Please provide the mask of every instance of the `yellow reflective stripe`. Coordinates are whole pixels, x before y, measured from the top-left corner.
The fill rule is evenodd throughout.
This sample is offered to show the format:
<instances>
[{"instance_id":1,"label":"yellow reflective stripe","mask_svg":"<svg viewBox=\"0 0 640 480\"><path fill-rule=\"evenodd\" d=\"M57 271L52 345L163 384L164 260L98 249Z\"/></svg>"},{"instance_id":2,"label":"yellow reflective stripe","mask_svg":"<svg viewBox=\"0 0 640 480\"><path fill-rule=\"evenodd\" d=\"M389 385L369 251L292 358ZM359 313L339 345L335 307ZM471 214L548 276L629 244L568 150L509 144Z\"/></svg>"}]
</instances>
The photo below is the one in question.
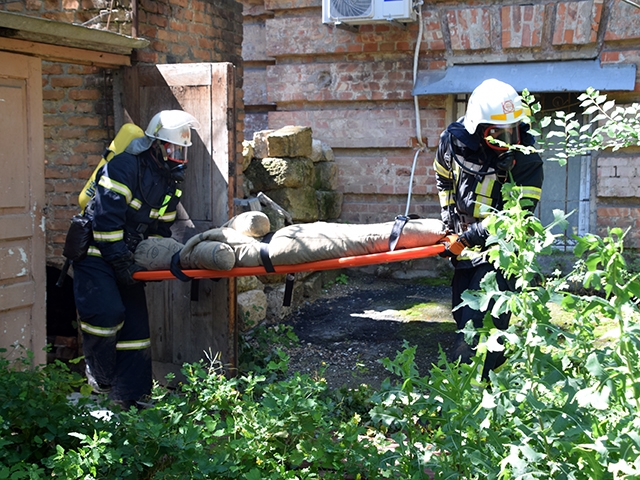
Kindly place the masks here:
<instances>
[{"instance_id":1,"label":"yellow reflective stripe","mask_svg":"<svg viewBox=\"0 0 640 480\"><path fill-rule=\"evenodd\" d=\"M512 115L513 119L517 118L522 115L523 111L523 109L518 109L513 112L509 114L506 113L498 114L491 115L490 117L492 120L505 121L507 120L508 115Z\"/></svg>"},{"instance_id":2,"label":"yellow reflective stripe","mask_svg":"<svg viewBox=\"0 0 640 480\"><path fill-rule=\"evenodd\" d=\"M159 217L160 215L158 210L156 209L151 209L149 214L149 218L154 219L160 218Z\"/></svg>"},{"instance_id":3,"label":"yellow reflective stripe","mask_svg":"<svg viewBox=\"0 0 640 480\"><path fill-rule=\"evenodd\" d=\"M485 177L482 182L478 183L475 188L476 200L473 210L473 216L477 218L485 218L488 214L487 209L483 209L484 206L492 206L493 200L491 194L495 185L495 179Z\"/></svg>"},{"instance_id":4,"label":"yellow reflective stripe","mask_svg":"<svg viewBox=\"0 0 640 480\"><path fill-rule=\"evenodd\" d=\"M96 247L95 246L91 246L88 248L88 252L87 255L91 256L102 257L100 250Z\"/></svg>"},{"instance_id":5,"label":"yellow reflective stripe","mask_svg":"<svg viewBox=\"0 0 640 480\"><path fill-rule=\"evenodd\" d=\"M454 191L450 190L445 190L438 192L439 201L441 207L446 207L450 205L455 203L453 196Z\"/></svg>"},{"instance_id":6,"label":"yellow reflective stripe","mask_svg":"<svg viewBox=\"0 0 640 480\"><path fill-rule=\"evenodd\" d=\"M174 221L177 215L177 211L173 211L173 212L166 213L166 214L159 217L159 221L160 220L164 222L170 222Z\"/></svg>"},{"instance_id":7,"label":"yellow reflective stripe","mask_svg":"<svg viewBox=\"0 0 640 480\"><path fill-rule=\"evenodd\" d=\"M101 327L92 325L82 321L80 321L80 327L82 331L91 334L98 336L105 337L113 336L124 326L124 321L114 327Z\"/></svg>"},{"instance_id":8,"label":"yellow reflective stripe","mask_svg":"<svg viewBox=\"0 0 640 480\"><path fill-rule=\"evenodd\" d=\"M181 197L183 192L179 189L176 189L175 192L175 197L179 198Z\"/></svg>"},{"instance_id":9,"label":"yellow reflective stripe","mask_svg":"<svg viewBox=\"0 0 640 480\"><path fill-rule=\"evenodd\" d=\"M541 188L537 187L529 186L523 186L522 188L521 186L522 195L525 197L534 199L539 200L541 197Z\"/></svg>"},{"instance_id":10,"label":"yellow reflective stripe","mask_svg":"<svg viewBox=\"0 0 640 480\"><path fill-rule=\"evenodd\" d=\"M121 341L117 342L116 346L116 350L140 350L148 348L152 345L149 338L148 339L125 341Z\"/></svg>"},{"instance_id":11,"label":"yellow reflective stripe","mask_svg":"<svg viewBox=\"0 0 640 480\"><path fill-rule=\"evenodd\" d=\"M136 210L138 210L141 208L142 204L141 200L134 198L129 204L130 207Z\"/></svg>"},{"instance_id":12,"label":"yellow reflective stripe","mask_svg":"<svg viewBox=\"0 0 640 480\"><path fill-rule=\"evenodd\" d=\"M437 174L442 176L448 179L452 179L452 172L448 169L441 165L438 161L434 161L434 168Z\"/></svg>"},{"instance_id":13,"label":"yellow reflective stripe","mask_svg":"<svg viewBox=\"0 0 640 480\"><path fill-rule=\"evenodd\" d=\"M172 197L172 195L166 195L163 201L162 206L159 211L159 217L161 218L164 216L169 203Z\"/></svg>"},{"instance_id":14,"label":"yellow reflective stripe","mask_svg":"<svg viewBox=\"0 0 640 480\"><path fill-rule=\"evenodd\" d=\"M483 181L478 183L475 190L476 195L480 195L486 197L490 197L494 187L495 181L494 179L486 178Z\"/></svg>"},{"instance_id":15,"label":"yellow reflective stripe","mask_svg":"<svg viewBox=\"0 0 640 480\"><path fill-rule=\"evenodd\" d=\"M99 185L109 190L119 194L125 197L127 204L131 203L132 197L132 193L126 185L111 179L106 176L101 176L99 181Z\"/></svg>"},{"instance_id":16,"label":"yellow reflective stripe","mask_svg":"<svg viewBox=\"0 0 640 480\"><path fill-rule=\"evenodd\" d=\"M114 242L118 241L123 240L124 236L124 230L119 230L115 231L105 232L93 231L94 240L104 242Z\"/></svg>"}]
</instances>

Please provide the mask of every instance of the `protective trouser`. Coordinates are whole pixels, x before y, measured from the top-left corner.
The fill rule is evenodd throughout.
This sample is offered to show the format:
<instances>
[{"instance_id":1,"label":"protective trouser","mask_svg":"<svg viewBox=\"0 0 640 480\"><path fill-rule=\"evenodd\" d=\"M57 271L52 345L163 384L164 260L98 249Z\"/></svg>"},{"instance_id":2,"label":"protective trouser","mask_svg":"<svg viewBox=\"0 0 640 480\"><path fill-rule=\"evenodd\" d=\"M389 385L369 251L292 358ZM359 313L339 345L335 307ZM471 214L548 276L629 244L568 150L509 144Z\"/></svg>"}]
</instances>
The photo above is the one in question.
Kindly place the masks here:
<instances>
[{"instance_id":1,"label":"protective trouser","mask_svg":"<svg viewBox=\"0 0 640 480\"><path fill-rule=\"evenodd\" d=\"M150 332L145 293L143 283L122 287L117 284L114 272L110 265L100 257L88 256L81 261L73 264L74 272L74 291L76 305L80 319L80 325L83 335L83 348L86 362L94 378L100 386L110 387L109 397L115 400L138 400L151 393L152 379L152 369L150 345Z\"/></svg>"},{"instance_id":2,"label":"protective trouser","mask_svg":"<svg viewBox=\"0 0 640 480\"><path fill-rule=\"evenodd\" d=\"M500 271L496 271L490 263L483 263L477 266L469 268L456 268L454 274L452 282L452 309L462 303L462 293L467 290L480 290L480 283L488 272L495 271L498 286L501 291L513 290ZM475 310L467 306L452 311L458 329L462 329L471 320L475 328L482 328L485 312ZM503 364L507 360L502 352L487 352L482 375L482 379L488 379L488 372ZM511 313L504 313L493 319L495 327L501 330L508 329ZM466 345L464 341L464 334L457 333L456 346ZM489 310L493 307L495 301L490 301ZM467 357L462 359L466 361Z\"/></svg>"}]
</instances>

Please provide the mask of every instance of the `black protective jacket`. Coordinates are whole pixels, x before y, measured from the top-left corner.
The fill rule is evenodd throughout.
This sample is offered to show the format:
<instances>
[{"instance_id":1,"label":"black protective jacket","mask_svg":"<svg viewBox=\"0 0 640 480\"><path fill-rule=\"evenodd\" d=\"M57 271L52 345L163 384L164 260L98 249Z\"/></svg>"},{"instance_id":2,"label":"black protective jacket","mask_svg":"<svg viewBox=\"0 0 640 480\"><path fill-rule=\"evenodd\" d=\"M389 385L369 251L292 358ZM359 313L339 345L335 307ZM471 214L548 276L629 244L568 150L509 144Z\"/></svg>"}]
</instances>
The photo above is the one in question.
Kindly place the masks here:
<instances>
[{"instance_id":1,"label":"black protective jacket","mask_svg":"<svg viewBox=\"0 0 640 480\"><path fill-rule=\"evenodd\" d=\"M129 256L140 241L151 236L171 237L170 228L176 217L177 207L181 193L168 171L152 157L153 148L136 155L124 152L116 156L99 170L96 181L97 185L96 194L92 202L91 208L94 242L89 251L89 255L101 256L109 263L120 258Z\"/></svg>"},{"instance_id":2,"label":"black protective jacket","mask_svg":"<svg viewBox=\"0 0 640 480\"><path fill-rule=\"evenodd\" d=\"M454 122L442 133L434 164L437 185L443 220L452 231L460 232L460 225L455 225L451 213L457 214L462 225L481 220L489 212L482 205L490 206L498 210L503 209L502 186L509 179L507 175L482 174L494 170L493 164L497 159L497 155L493 149L484 146L484 141L478 134L470 135L460 122ZM540 198L543 179L543 165L540 157L537 153L526 155L520 152L515 152L516 163L510 173L514 183L524 188L522 195L533 203L532 207L527 207L533 210ZM533 145L533 139L526 131L526 124L521 130L524 145ZM465 165L469 170L480 172L476 174L464 170ZM456 155L462 167L452 156Z\"/></svg>"},{"instance_id":3,"label":"black protective jacket","mask_svg":"<svg viewBox=\"0 0 640 480\"><path fill-rule=\"evenodd\" d=\"M521 152L515 151L515 165L509 174L483 173L496 171L494 167L498 157L497 153L486 145L479 133L469 134L460 121L451 124L441 135L434 165L442 219L451 231L461 233L470 224L480 221L487 216L491 209L501 210L504 205L501 189L504 183L511 180L517 185L523 187L523 197L532 203L527 208L533 211L540 199L543 180L543 161L537 153L525 155ZM528 128L527 124L521 124L521 143L525 145L533 145L534 141L533 137L527 133ZM485 205L492 209L483 208Z\"/></svg>"}]
</instances>

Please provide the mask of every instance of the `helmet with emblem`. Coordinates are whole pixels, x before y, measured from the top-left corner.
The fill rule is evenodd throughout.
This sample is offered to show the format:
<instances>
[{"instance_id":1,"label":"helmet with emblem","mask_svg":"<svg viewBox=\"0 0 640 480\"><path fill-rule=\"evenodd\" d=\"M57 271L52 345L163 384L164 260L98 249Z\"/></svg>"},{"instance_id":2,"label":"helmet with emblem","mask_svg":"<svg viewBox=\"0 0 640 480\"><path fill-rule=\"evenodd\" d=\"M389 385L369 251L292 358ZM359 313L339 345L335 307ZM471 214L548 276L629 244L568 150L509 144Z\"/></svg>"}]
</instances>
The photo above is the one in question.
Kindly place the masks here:
<instances>
[{"instance_id":1,"label":"helmet with emblem","mask_svg":"<svg viewBox=\"0 0 640 480\"><path fill-rule=\"evenodd\" d=\"M191 128L199 128L199 122L189 113L179 110L165 110L156 114L151 120L145 132L146 136L158 140L163 153L164 159L181 164L187 164L187 147L192 146L191 137Z\"/></svg>"},{"instance_id":2,"label":"helmet with emblem","mask_svg":"<svg viewBox=\"0 0 640 480\"><path fill-rule=\"evenodd\" d=\"M465 116L463 122L464 128L473 135L480 124L485 124L501 126L507 126L519 123L527 118L527 116L520 97L514 88L508 84L496 79L488 79L481 83L472 93L469 99Z\"/></svg>"}]
</instances>

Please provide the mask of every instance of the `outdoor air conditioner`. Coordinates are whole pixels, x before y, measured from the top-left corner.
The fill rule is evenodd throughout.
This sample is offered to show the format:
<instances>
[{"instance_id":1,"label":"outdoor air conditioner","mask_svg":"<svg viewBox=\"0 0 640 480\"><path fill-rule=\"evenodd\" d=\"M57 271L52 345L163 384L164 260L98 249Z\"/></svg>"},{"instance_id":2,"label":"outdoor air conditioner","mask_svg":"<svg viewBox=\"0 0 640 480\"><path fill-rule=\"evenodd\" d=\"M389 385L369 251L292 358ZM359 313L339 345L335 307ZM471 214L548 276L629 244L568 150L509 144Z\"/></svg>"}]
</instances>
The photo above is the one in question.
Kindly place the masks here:
<instances>
[{"instance_id":1,"label":"outdoor air conditioner","mask_svg":"<svg viewBox=\"0 0 640 480\"><path fill-rule=\"evenodd\" d=\"M411 22L416 20L416 13L414 9L414 0L323 0L323 23L334 24L344 23L353 25L362 24L382 23L392 21L405 23L406 22Z\"/></svg>"}]
</instances>

